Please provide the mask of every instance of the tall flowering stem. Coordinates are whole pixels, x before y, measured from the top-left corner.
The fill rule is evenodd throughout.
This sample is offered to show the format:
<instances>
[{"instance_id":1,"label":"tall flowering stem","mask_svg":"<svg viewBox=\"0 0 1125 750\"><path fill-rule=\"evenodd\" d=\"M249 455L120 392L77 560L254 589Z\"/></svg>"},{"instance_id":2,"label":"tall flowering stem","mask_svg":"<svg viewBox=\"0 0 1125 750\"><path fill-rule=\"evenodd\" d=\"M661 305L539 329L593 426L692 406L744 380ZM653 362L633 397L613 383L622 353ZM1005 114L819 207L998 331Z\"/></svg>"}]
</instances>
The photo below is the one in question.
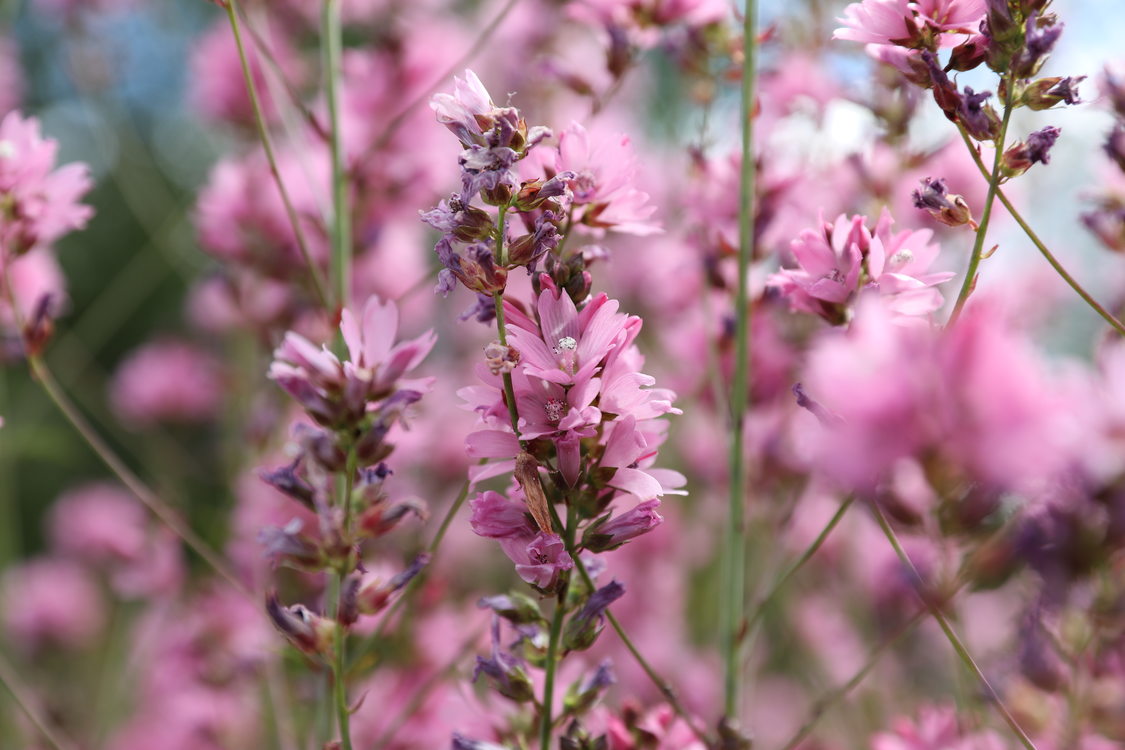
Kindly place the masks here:
<instances>
[{"instance_id":1,"label":"tall flowering stem","mask_svg":"<svg viewBox=\"0 0 1125 750\"><path fill-rule=\"evenodd\" d=\"M1084 301L1120 334L1125 335L1125 325L1094 298L1062 265L1056 257L1039 237L1008 198L1002 189L998 187L996 191L996 197L1055 271ZM982 175L987 179L989 175L987 168L963 127L958 128L970 154Z\"/></svg>"},{"instance_id":2,"label":"tall flowering stem","mask_svg":"<svg viewBox=\"0 0 1125 750\"><path fill-rule=\"evenodd\" d=\"M1004 92L1004 109L999 132L995 141L995 152L993 168L989 177L989 187L965 277L950 317L949 324L953 324L959 316L969 296L975 287L978 267L983 254L984 245L995 196L999 188L1008 127L1013 109L1011 98L1012 81L1004 77L1001 82L1001 88Z\"/></svg>"},{"instance_id":3,"label":"tall flowering stem","mask_svg":"<svg viewBox=\"0 0 1125 750\"><path fill-rule=\"evenodd\" d=\"M317 297L326 310L331 310L330 296L320 268L312 256L298 216L282 179L269 133L262 111L255 81L247 58L238 15L238 0L229 0L225 5L238 52L240 65L254 115L256 127L273 178L283 204L297 244L303 258L309 269L310 277Z\"/></svg>"},{"instance_id":4,"label":"tall flowering stem","mask_svg":"<svg viewBox=\"0 0 1125 750\"><path fill-rule=\"evenodd\" d=\"M723 556L723 607L720 624L724 669L724 715L735 720L739 694L740 653L745 593L744 572L746 553L744 509L747 482L744 449L744 421L748 395L750 306L749 299L749 269L752 258L754 229L755 161L753 149L753 120L756 68L756 0L746 0L743 33L744 57L742 75L742 153L740 183L738 288L736 297L735 366L731 389L730 453L729 457L730 487L727 528Z\"/></svg>"},{"instance_id":5,"label":"tall flowering stem","mask_svg":"<svg viewBox=\"0 0 1125 750\"><path fill-rule=\"evenodd\" d=\"M348 199L347 173L344 161L339 86L341 75L342 35L339 0L324 0L322 25L325 87L329 115L332 170L332 188L333 212L331 278L336 301L341 309L348 307L350 290L351 236L351 217Z\"/></svg>"},{"instance_id":6,"label":"tall flowering stem","mask_svg":"<svg viewBox=\"0 0 1125 750\"><path fill-rule=\"evenodd\" d=\"M1036 750L1036 747L1008 709L977 663L952 628L947 618L942 612L939 606L927 600L927 607L965 667L975 675L998 712L1016 737L1026 750ZM902 563L909 571L914 581L923 580L917 568L904 549L881 509L874 503L872 507L876 520Z\"/></svg>"}]
</instances>

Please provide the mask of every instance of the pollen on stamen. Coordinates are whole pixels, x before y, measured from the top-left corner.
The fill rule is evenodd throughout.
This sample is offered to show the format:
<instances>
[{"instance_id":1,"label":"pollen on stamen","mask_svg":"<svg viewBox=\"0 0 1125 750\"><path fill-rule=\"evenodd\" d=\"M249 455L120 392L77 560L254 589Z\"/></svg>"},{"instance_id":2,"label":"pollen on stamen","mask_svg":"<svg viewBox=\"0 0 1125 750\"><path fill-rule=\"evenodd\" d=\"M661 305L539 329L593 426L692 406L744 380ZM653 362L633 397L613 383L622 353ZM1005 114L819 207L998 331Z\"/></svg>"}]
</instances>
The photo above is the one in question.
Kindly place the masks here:
<instances>
[{"instance_id":1,"label":"pollen on stamen","mask_svg":"<svg viewBox=\"0 0 1125 750\"><path fill-rule=\"evenodd\" d=\"M554 398L549 398L545 404L545 410L547 418L549 422L556 423L561 420L565 410L565 405L561 400Z\"/></svg>"},{"instance_id":2,"label":"pollen on stamen","mask_svg":"<svg viewBox=\"0 0 1125 750\"><path fill-rule=\"evenodd\" d=\"M554 350L554 354L560 354L565 351L574 351L577 347L576 339L567 335L566 337L560 338Z\"/></svg>"}]
</instances>

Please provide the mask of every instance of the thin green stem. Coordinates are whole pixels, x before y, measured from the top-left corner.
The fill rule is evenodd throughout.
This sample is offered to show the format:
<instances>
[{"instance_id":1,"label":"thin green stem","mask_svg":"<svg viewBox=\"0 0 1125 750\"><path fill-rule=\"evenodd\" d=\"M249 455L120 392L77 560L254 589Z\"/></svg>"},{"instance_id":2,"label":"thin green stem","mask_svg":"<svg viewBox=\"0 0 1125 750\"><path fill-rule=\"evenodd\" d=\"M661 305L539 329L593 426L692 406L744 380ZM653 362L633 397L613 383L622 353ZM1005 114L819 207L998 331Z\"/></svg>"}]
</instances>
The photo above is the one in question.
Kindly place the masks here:
<instances>
[{"instance_id":1,"label":"thin green stem","mask_svg":"<svg viewBox=\"0 0 1125 750\"><path fill-rule=\"evenodd\" d=\"M323 38L325 86L329 117L332 176L333 217L331 274L336 301L341 308L348 307L350 291L350 270L352 245L351 232L351 214L348 198L347 172L344 161L339 85L341 78L342 33L340 13L340 0L323 0Z\"/></svg>"},{"instance_id":2,"label":"thin green stem","mask_svg":"<svg viewBox=\"0 0 1125 750\"><path fill-rule=\"evenodd\" d=\"M1013 218L1033 244L1057 273L1082 299L1120 334L1125 335L1125 325L1091 296L1077 280L1070 275L1045 244L1032 229L1001 188L997 187L996 195L1009 214ZM979 170L987 178L989 173L980 156L963 127L959 125L959 132Z\"/></svg>"},{"instance_id":3,"label":"thin green stem","mask_svg":"<svg viewBox=\"0 0 1125 750\"><path fill-rule=\"evenodd\" d=\"M885 652L890 649L917 626L928 612L924 609L916 613L901 625L874 648L863 665L848 681L818 698L813 704L808 717L802 725L786 743L782 746L782 750L793 750L801 744L828 710L845 697L866 678Z\"/></svg>"},{"instance_id":4,"label":"thin green stem","mask_svg":"<svg viewBox=\"0 0 1125 750\"><path fill-rule=\"evenodd\" d=\"M563 584L558 594L550 628L545 667L544 689L540 721L540 750L549 750L553 725L553 711L554 685L557 668L559 644L566 611L565 605L569 586L569 578ZM576 508L568 503L566 524L563 535L566 545L573 550L577 521Z\"/></svg>"},{"instance_id":5,"label":"thin green stem","mask_svg":"<svg viewBox=\"0 0 1125 750\"><path fill-rule=\"evenodd\" d=\"M333 589L336 595L331 598L332 610L330 615L336 622L336 632L333 673L333 697L341 740L343 750L352 750L350 731L350 711L347 700L346 681L346 651L347 627L339 621L340 598L350 566L351 554L351 516L352 496L358 459L355 448L351 447L347 454L343 487L339 500L343 513L342 532L344 540L349 546L347 558L349 562L335 571Z\"/></svg>"},{"instance_id":6,"label":"thin green stem","mask_svg":"<svg viewBox=\"0 0 1125 750\"><path fill-rule=\"evenodd\" d=\"M747 0L744 13L744 54L741 96L742 120L742 155L740 177L738 284L736 300L735 367L731 388L730 406L729 501L725 543L723 547L723 605L720 624L722 653L724 665L724 715L732 721L738 718L740 656L745 608L745 567L746 549L745 508L747 483L744 450L744 422L747 405L750 363L749 342L750 318L749 287L749 268L752 260L755 213L755 157L753 149L753 118L756 70L756 1Z\"/></svg>"},{"instance_id":7,"label":"thin green stem","mask_svg":"<svg viewBox=\"0 0 1125 750\"><path fill-rule=\"evenodd\" d=\"M995 149L994 162L989 179L989 185L985 203L977 230L974 245L964 280L949 320L949 325L955 323L975 286L978 266L981 260L995 196L999 188L1001 164L1006 142L1006 136L1013 109L1011 105L1011 83L1002 81L1001 86L1006 91L1003 115L999 133L994 143Z\"/></svg>"},{"instance_id":8,"label":"thin green stem","mask_svg":"<svg viewBox=\"0 0 1125 750\"><path fill-rule=\"evenodd\" d=\"M934 605L928 598L923 597L928 609L965 667L975 675L997 711L1026 750L1036 750L1035 746L1005 705L1000 697L951 626L939 607ZM882 511L877 504L873 504L872 509L878 523L902 563L909 570L915 581L922 581L920 573L905 551Z\"/></svg>"},{"instance_id":9,"label":"thin green stem","mask_svg":"<svg viewBox=\"0 0 1125 750\"><path fill-rule=\"evenodd\" d=\"M12 696L16 703L47 742L56 750L78 750L78 746L74 742L62 735L55 729L50 726L47 718L40 710L31 694L30 690L24 684L12 666L2 654L0 654L0 681Z\"/></svg>"},{"instance_id":10,"label":"thin green stem","mask_svg":"<svg viewBox=\"0 0 1125 750\"><path fill-rule=\"evenodd\" d=\"M842 519L854 500L854 496L849 496L839 507L828 523L794 563L777 579L764 596L760 598L748 617L746 627L747 636L751 634L769 606L789 581L819 550L828 537Z\"/></svg>"},{"instance_id":11,"label":"thin green stem","mask_svg":"<svg viewBox=\"0 0 1125 750\"><path fill-rule=\"evenodd\" d=\"M37 355L28 355L28 361L30 369L50 399L76 431L110 470L160 521L178 536L222 577L236 589L249 597L253 595L216 552L168 506L133 473L91 426L77 408L68 398L56 381L43 359Z\"/></svg>"},{"instance_id":12,"label":"thin green stem","mask_svg":"<svg viewBox=\"0 0 1125 750\"><path fill-rule=\"evenodd\" d=\"M315 293L324 308L331 313L331 303L320 267L313 259L298 216L280 173L272 143L261 108L256 84L245 52L238 12L238 0L229 0L226 5L229 22L234 36L245 83L254 114L257 130L275 183L283 203L300 252L308 268Z\"/></svg>"},{"instance_id":13,"label":"thin green stem","mask_svg":"<svg viewBox=\"0 0 1125 750\"><path fill-rule=\"evenodd\" d=\"M671 684L656 671L636 646L612 611L606 610L606 616L617 635L630 653L676 714L690 729L699 741L706 747L711 747L710 741L704 729L698 725L697 720L683 705ZM591 591L595 590L594 582L577 553L572 549L569 551L574 564L585 584Z\"/></svg>"}]
</instances>

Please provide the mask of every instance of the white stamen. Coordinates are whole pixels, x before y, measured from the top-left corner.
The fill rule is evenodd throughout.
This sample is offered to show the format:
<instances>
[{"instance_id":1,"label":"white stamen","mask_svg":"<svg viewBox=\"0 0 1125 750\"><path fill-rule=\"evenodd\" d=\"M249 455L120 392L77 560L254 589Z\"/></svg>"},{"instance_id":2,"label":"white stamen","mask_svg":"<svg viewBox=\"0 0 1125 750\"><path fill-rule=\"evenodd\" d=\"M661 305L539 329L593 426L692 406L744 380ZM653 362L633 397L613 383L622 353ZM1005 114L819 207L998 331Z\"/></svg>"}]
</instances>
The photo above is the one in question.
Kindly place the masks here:
<instances>
[{"instance_id":1,"label":"white stamen","mask_svg":"<svg viewBox=\"0 0 1125 750\"><path fill-rule=\"evenodd\" d=\"M7 140L0 140L0 158L6 159L15 157L16 153L15 144Z\"/></svg>"},{"instance_id":2,"label":"white stamen","mask_svg":"<svg viewBox=\"0 0 1125 750\"><path fill-rule=\"evenodd\" d=\"M911 262L914 260L914 255L912 251L908 249L902 249L893 255L890 260L890 264L894 266L901 266Z\"/></svg>"}]
</instances>

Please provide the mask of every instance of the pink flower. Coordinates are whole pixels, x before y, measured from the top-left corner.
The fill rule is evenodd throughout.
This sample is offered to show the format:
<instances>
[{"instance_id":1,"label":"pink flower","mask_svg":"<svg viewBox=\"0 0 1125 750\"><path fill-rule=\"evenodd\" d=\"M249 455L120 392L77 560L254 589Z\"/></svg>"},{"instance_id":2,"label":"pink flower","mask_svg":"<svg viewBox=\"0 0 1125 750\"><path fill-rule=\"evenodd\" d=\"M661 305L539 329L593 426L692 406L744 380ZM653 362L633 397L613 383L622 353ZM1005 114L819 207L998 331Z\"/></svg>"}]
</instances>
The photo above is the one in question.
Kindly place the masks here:
<instances>
[{"instance_id":1,"label":"pink flower","mask_svg":"<svg viewBox=\"0 0 1125 750\"><path fill-rule=\"evenodd\" d=\"M651 218L657 208L650 203L649 195L635 187L638 169L637 159L628 136L620 133L610 137L593 137L581 124L573 123L559 137L556 172L573 172L576 176L568 181L574 207L583 207L575 217L575 222L591 227L644 236L662 231Z\"/></svg>"},{"instance_id":2,"label":"pink flower","mask_svg":"<svg viewBox=\"0 0 1125 750\"><path fill-rule=\"evenodd\" d=\"M640 325L640 319L618 313L618 303L601 294L593 297L579 313L569 295L559 291L549 277L542 275L544 287L537 304L540 325L511 305L506 306L509 323L509 337L520 352L525 373L561 385L570 386L595 374L608 354L636 334L632 330Z\"/></svg>"},{"instance_id":3,"label":"pink flower","mask_svg":"<svg viewBox=\"0 0 1125 750\"><path fill-rule=\"evenodd\" d=\"M66 307L66 280L52 251L46 247L32 251L13 259L0 257L0 273L5 273L18 309L18 317L13 311L5 295L0 295L0 324L10 331L15 331L17 318L25 322L31 319L45 297L49 298L48 312L55 314Z\"/></svg>"},{"instance_id":4,"label":"pink flower","mask_svg":"<svg viewBox=\"0 0 1125 750\"><path fill-rule=\"evenodd\" d=\"M200 422L210 420L219 408L225 388L220 363L208 353L187 342L168 340L146 345L130 354L116 372L110 387L110 397L114 410L124 422L140 428L162 421L181 422Z\"/></svg>"},{"instance_id":5,"label":"pink flower","mask_svg":"<svg viewBox=\"0 0 1125 750\"><path fill-rule=\"evenodd\" d=\"M593 526L584 535L584 546L592 552L599 552L614 549L622 544L650 531L662 523L664 519L656 510L660 504L660 500L652 499L641 503L630 510L615 516L607 522Z\"/></svg>"},{"instance_id":6,"label":"pink flower","mask_svg":"<svg viewBox=\"0 0 1125 750\"><path fill-rule=\"evenodd\" d=\"M784 268L770 278L768 283L788 299L791 309L816 314L835 324L847 322L851 318L853 301L860 292L874 292L887 298L889 307L897 317L904 319L927 315L940 307L943 297L932 287L953 277L953 272L927 273L940 248L928 242L933 233L928 230L891 233L892 218L885 208L873 233L866 226L866 217L840 215L833 224L823 223L821 231L805 230L791 244L791 250L798 264L798 268Z\"/></svg>"},{"instance_id":7,"label":"pink flower","mask_svg":"<svg viewBox=\"0 0 1125 750\"><path fill-rule=\"evenodd\" d=\"M951 707L925 708L920 711L916 720L901 718L895 720L893 731L878 734L872 739L871 750L1006 750L1008 744L998 735L990 730L972 731L962 728L957 712Z\"/></svg>"},{"instance_id":8,"label":"pink flower","mask_svg":"<svg viewBox=\"0 0 1125 750\"><path fill-rule=\"evenodd\" d=\"M91 645L101 632L105 619L103 600L95 582L80 564L62 559L50 558L37 558L10 568L3 574L2 589L4 623L11 638L23 648L33 649L52 643L73 649Z\"/></svg>"},{"instance_id":9,"label":"pink flower","mask_svg":"<svg viewBox=\"0 0 1125 750\"><path fill-rule=\"evenodd\" d=\"M986 0L861 0L845 7L843 18L836 19L845 25L834 32L833 38L884 45L898 45L910 47L925 46L925 38L921 32L927 29L941 36L940 43L944 47L958 42L956 35L977 33L986 9Z\"/></svg>"},{"instance_id":10,"label":"pink flower","mask_svg":"<svg viewBox=\"0 0 1125 750\"><path fill-rule=\"evenodd\" d=\"M531 537L536 530L525 505L521 502L512 502L499 493L492 491L487 491L479 494L470 501L471 515L470 523L474 532L480 536L494 539Z\"/></svg>"},{"instance_id":11,"label":"pink flower","mask_svg":"<svg viewBox=\"0 0 1125 750\"><path fill-rule=\"evenodd\" d=\"M119 485L99 482L86 484L74 488L61 495L51 507L49 518L49 537L55 550L97 564L135 559L143 551L147 534L146 511L132 495Z\"/></svg>"},{"instance_id":12,"label":"pink flower","mask_svg":"<svg viewBox=\"0 0 1125 750\"><path fill-rule=\"evenodd\" d=\"M220 19L194 43L190 61L190 98L196 110L209 119L229 121L248 128L255 127L255 117L246 87L236 44L227 19ZM297 87L302 85L305 74L301 60L285 35L276 27L264 27L257 32L265 39L269 53L280 69L280 73L290 85ZM264 116L270 122L276 121L278 113L276 104L273 100L273 87L267 83L267 73L256 43L247 43L246 51Z\"/></svg>"},{"instance_id":13,"label":"pink flower","mask_svg":"<svg viewBox=\"0 0 1125 750\"><path fill-rule=\"evenodd\" d=\"M520 501L510 501L501 494L491 491L479 494L469 503L472 509L471 524L474 531L481 536L497 539L505 553L516 565L516 571L524 581L543 589L554 587L559 572L571 569L574 563L566 551L564 542L559 536L538 530L532 521L519 491L515 490L512 495Z\"/></svg>"},{"instance_id":14,"label":"pink flower","mask_svg":"<svg viewBox=\"0 0 1125 750\"><path fill-rule=\"evenodd\" d=\"M69 231L84 227L92 214L92 209L78 202L89 189L91 183L87 167L82 164L71 164L55 169L58 142L41 137L39 122L34 118L24 118L18 111L12 111L0 120L0 250L17 256L37 247L47 247Z\"/></svg>"},{"instance_id":15,"label":"pink flower","mask_svg":"<svg viewBox=\"0 0 1125 750\"><path fill-rule=\"evenodd\" d=\"M340 329L351 358L342 363L325 345L319 348L297 333L289 331L276 351L268 375L299 402L315 420L326 426L337 426L363 418L371 403L391 397L397 388L419 392L428 391L430 380L400 381L402 376L419 364L431 350L436 340L431 329L415 339L394 345L398 324L398 310L393 302L383 302L373 295L367 302L359 319L349 310L342 311Z\"/></svg>"},{"instance_id":16,"label":"pink flower","mask_svg":"<svg viewBox=\"0 0 1125 750\"><path fill-rule=\"evenodd\" d=\"M466 146L473 144L485 145L483 134L487 127L482 128L481 122L489 120L496 108L489 93L475 73L467 68L464 79L455 76L454 94L438 93L430 99L430 107L435 113L439 122L447 128Z\"/></svg>"}]
</instances>

